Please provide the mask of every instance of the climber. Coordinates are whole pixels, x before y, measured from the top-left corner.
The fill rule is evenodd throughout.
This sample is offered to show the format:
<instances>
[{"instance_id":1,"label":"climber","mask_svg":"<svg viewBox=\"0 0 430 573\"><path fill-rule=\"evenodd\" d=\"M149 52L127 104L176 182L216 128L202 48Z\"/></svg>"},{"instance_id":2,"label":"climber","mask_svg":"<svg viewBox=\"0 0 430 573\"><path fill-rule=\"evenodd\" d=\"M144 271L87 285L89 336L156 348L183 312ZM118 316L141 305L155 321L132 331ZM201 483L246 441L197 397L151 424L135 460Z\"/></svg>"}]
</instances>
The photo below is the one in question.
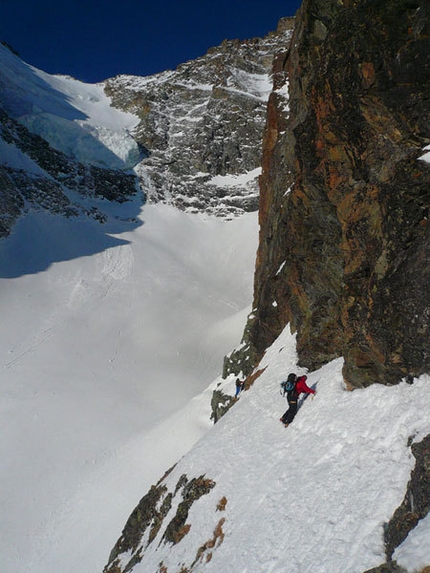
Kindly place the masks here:
<instances>
[{"instance_id":1,"label":"climber","mask_svg":"<svg viewBox=\"0 0 430 573\"><path fill-rule=\"evenodd\" d=\"M236 390L235 397L237 398L242 390L243 390L244 386L244 381L241 381L238 377L236 380Z\"/></svg>"},{"instance_id":2,"label":"climber","mask_svg":"<svg viewBox=\"0 0 430 573\"><path fill-rule=\"evenodd\" d=\"M301 393L311 394L315 395L316 391L308 387L306 383L307 378L306 374L298 377L293 388L287 392L287 398L289 406L288 410L284 413L280 420L286 428L292 422L297 412L298 406L298 399Z\"/></svg>"}]
</instances>

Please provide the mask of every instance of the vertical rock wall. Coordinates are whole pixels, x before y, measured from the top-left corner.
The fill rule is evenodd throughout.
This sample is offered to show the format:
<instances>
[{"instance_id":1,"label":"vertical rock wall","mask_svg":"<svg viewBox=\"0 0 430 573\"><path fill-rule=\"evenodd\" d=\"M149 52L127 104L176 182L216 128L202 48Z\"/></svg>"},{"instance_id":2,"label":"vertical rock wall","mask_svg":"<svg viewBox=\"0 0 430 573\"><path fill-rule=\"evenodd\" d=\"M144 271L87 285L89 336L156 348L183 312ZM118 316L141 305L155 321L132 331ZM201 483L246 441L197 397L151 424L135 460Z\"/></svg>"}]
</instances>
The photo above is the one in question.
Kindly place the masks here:
<instances>
[{"instance_id":1,"label":"vertical rock wall","mask_svg":"<svg viewBox=\"0 0 430 573\"><path fill-rule=\"evenodd\" d=\"M296 26L290 46L276 57L274 68L274 90L270 97L263 149L263 172L261 177L260 238L255 279L254 314L246 330L251 355L259 357L289 321L297 336L301 364L313 369L337 356L345 356L344 377L352 387L365 386L374 382L395 383L408 373L416 375L429 371L430 271L430 249L428 217L430 201L430 165L419 158L430 141L430 8L426 0L305 0L296 20Z\"/></svg>"}]
</instances>

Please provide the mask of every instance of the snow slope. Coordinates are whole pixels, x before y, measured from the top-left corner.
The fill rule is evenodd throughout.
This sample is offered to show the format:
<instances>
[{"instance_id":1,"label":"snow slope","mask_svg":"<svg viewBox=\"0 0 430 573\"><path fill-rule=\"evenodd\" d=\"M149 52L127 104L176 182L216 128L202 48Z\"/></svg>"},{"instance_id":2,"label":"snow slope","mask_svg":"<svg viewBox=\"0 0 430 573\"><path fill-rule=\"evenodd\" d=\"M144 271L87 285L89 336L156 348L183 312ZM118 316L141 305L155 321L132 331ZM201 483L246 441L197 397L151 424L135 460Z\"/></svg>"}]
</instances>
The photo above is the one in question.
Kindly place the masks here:
<instances>
[{"instance_id":1,"label":"snow slope","mask_svg":"<svg viewBox=\"0 0 430 573\"><path fill-rule=\"evenodd\" d=\"M66 76L50 75L24 62L0 43L0 100L6 112L25 126L32 132L41 136L55 148L83 163L89 163L103 167L126 169L134 167L142 157L137 144L130 134L131 130L138 124L139 119L135 116L112 107L102 84L87 84Z\"/></svg>"},{"instance_id":2,"label":"snow slope","mask_svg":"<svg viewBox=\"0 0 430 573\"><path fill-rule=\"evenodd\" d=\"M101 240L98 223L32 213L21 219L10 237L0 242L0 261L3 268L19 267L19 278L0 279L0 312L2 319L0 334L1 385L0 456L1 571L5 573L93 573L101 569L122 525L139 496L209 428L209 395L199 396L220 372L223 355L239 342L252 294L252 278L257 237L256 214L247 215L228 223L213 218L181 213L173 208L161 205L144 207L137 230L112 237L112 245L93 243ZM33 257L62 260L35 274L21 274L26 263L43 268ZM76 252L97 253L91 256L77 256Z\"/></svg>"},{"instance_id":3,"label":"snow slope","mask_svg":"<svg viewBox=\"0 0 430 573\"><path fill-rule=\"evenodd\" d=\"M169 573L178 573L181 569L210 573L228 572L243 573L361 573L384 562L383 527L401 502L415 461L407 445L409 437L418 442L430 432L430 380L427 374L410 386L404 382L394 387L374 385L366 389L349 392L345 390L341 376L342 358L308 375L308 384L318 390L315 399L304 400L293 424L285 429L278 419L286 408L286 401L279 395L279 384L289 371L301 372L296 365L295 339L287 328L266 353L260 366L264 370L250 391L242 393L238 403L193 448L179 463L165 481L169 491L173 492L181 475L186 474L189 479L203 475L217 484L213 489L193 504L188 517L189 531L176 546L162 541L164 526L147 550L141 563L133 567L133 573L158 572L161 562ZM427 517L398 549L395 558L410 573L430 564L430 521ZM177 501L163 523L168 523L177 510ZM223 383L233 393L234 379ZM218 508L223 497L227 500L223 511ZM124 566L132 555L124 555L121 561Z\"/></svg>"}]
</instances>

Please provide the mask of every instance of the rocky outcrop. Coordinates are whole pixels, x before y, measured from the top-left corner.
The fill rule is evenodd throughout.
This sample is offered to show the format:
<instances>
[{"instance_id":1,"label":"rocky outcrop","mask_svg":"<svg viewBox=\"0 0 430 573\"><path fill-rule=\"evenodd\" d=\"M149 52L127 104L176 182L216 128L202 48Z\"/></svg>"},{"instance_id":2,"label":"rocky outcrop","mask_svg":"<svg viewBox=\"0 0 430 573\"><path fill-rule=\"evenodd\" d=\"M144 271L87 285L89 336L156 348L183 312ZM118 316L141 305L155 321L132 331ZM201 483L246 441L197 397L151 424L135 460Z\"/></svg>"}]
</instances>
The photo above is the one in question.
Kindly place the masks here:
<instances>
[{"instance_id":1,"label":"rocky outcrop","mask_svg":"<svg viewBox=\"0 0 430 573\"><path fill-rule=\"evenodd\" d=\"M233 406L235 402L235 398L233 396L225 394L219 389L215 389L212 394L211 403L211 419L215 423Z\"/></svg>"},{"instance_id":2,"label":"rocky outcrop","mask_svg":"<svg viewBox=\"0 0 430 573\"><path fill-rule=\"evenodd\" d=\"M385 529L385 538L386 554L388 559L392 558L394 551L406 538L409 533L417 525L418 521L424 518L430 511L430 434L420 442L412 444L412 452L416 460L416 464L411 476L403 502L395 512L392 518Z\"/></svg>"},{"instance_id":3,"label":"rocky outcrop","mask_svg":"<svg viewBox=\"0 0 430 573\"><path fill-rule=\"evenodd\" d=\"M273 56L279 48L283 49L291 34L292 19L287 18L281 21L277 31L262 39L224 41L220 46L210 49L206 55L181 65L175 70L144 78L121 75L105 82L105 90L115 106L135 114L141 119L134 133L135 138L147 151L147 156L136 168L150 202L169 202L182 209L192 212L205 211L221 216L230 216L258 209L258 178L261 166L261 144L266 115L267 100L272 86L270 75Z\"/></svg>"},{"instance_id":4,"label":"rocky outcrop","mask_svg":"<svg viewBox=\"0 0 430 573\"><path fill-rule=\"evenodd\" d=\"M208 494L215 485L213 481L202 476L189 480L185 474L181 476L173 491L169 491L164 482L170 472L168 472L158 484L152 487L148 493L141 500L129 518L120 537L110 555L108 563L104 569L104 573L125 573L132 570L135 565L141 561L147 548L151 544L169 543L174 545L180 542L189 531L191 526L186 523L190 509L202 496ZM172 509L175 503L178 504Z\"/></svg>"},{"instance_id":5,"label":"rocky outcrop","mask_svg":"<svg viewBox=\"0 0 430 573\"><path fill-rule=\"evenodd\" d=\"M254 309L245 340L254 363L288 323L297 334L297 347L301 365L313 369L340 355L345 357L344 378L350 387L366 386L375 382L393 384L409 373L416 375L429 371L430 273L429 209L430 205L430 165L419 158L430 141L430 58L428 48L430 33L429 6L424 0L399 0L376 3L370 0L305 0L298 15L289 53L279 53L274 64L274 90L269 99L267 124L264 136L260 207L260 240L256 265Z\"/></svg>"}]
</instances>

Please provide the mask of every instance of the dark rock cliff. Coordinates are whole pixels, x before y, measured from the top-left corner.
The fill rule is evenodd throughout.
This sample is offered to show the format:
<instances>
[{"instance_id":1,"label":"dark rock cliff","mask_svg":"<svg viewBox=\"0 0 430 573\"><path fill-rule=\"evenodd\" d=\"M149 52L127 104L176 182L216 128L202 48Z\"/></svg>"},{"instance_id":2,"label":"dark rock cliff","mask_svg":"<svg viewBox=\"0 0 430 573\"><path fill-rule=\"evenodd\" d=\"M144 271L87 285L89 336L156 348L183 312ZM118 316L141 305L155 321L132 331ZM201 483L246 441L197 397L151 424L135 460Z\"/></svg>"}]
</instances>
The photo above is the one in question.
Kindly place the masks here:
<instances>
[{"instance_id":1,"label":"dark rock cliff","mask_svg":"<svg viewBox=\"0 0 430 573\"><path fill-rule=\"evenodd\" d=\"M430 165L419 159L430 140L430 8L426 0L305 0L299 12L289 52L279 53L274 64L274 90L269 98L267 124L264 138L260 206L260 241L256 265L254 310L246 330L245 341L254 364L287 324L296 332L300 364L312 369L340 355L345 357L344 376L349 387L366 386L374 382L393 384L409 373L416 375L429 371L430 271L429 213L430 199Z\"/></svg>"}]
</instances>

